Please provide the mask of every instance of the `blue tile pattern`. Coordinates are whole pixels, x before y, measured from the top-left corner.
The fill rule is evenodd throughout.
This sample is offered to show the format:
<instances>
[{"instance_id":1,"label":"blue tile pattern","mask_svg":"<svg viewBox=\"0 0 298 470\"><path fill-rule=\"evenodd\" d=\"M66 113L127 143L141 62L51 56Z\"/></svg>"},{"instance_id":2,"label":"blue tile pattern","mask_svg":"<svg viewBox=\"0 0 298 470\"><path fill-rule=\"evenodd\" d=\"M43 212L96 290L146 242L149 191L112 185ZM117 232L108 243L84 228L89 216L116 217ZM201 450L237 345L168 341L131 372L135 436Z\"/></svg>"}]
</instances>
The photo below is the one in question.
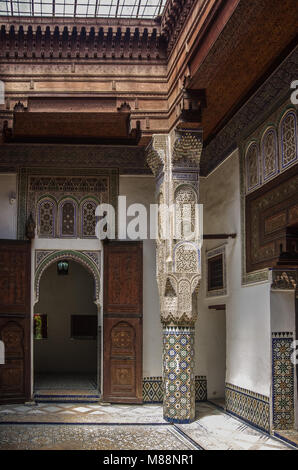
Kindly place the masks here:
<instances>
[{"instance_id":1,"label":"blue tile pattern","mask_svg":"<svg viewBox=\"0 0 298 470\"><path fill-rule=\"evenodd\" d=\"M193 370L194 368L194 328L182 327L166 327L163 332L164 352L164 418L169 421L175 423L185 423L192 422L195 418L195 379Z\"/></svg>"},{"instance_id":2,"label":"blue tile pattern","mask_svg":"<svg viewBox=\"0 0 298 470\"><path fill-rule=\"evenodd\" d=\"M226 410L229 412L253 425L258 428L267 432L270 432L270 410L269 397L262 395L240 387L227 383L225 392L226 402Z\"/></svg>"},{"instance_id":3,"label":"blue tile pattern","mask_svg":"<svg viewBox=\"0 0 298 470\"><path fill-rule=\"evenodd\" d=\"M273 409L273 428L279 430L284 430L293 428L294 424L294 366L291 360L291 357L293 353L292 342L293 344L293 334L286 332L273 333L272 342L272 377L273 401L272 405Z\"/></svg>"},{"instance_id":4,"label":"blue tile pattern","mask_svg":"<svg viewBox=\"0 0 298 470\"><path fill-rule=\"evenodd\" d=\"M144 377L143 380L143 403L163 403L163 382L162 377ZM195 376L195 401L200 402L207 401L207 376Z\"/></svg>"}]
</instances>

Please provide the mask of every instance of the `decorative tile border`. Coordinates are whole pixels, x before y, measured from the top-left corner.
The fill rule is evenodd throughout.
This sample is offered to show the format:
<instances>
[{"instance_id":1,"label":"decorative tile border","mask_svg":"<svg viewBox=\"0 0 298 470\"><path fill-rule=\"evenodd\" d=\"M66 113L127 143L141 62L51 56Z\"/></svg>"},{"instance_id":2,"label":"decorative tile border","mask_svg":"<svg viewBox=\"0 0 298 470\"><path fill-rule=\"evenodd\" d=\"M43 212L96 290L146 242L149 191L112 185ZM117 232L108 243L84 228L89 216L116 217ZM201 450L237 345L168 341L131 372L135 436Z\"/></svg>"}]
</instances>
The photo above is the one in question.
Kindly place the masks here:
<instances>
[{"instance_id":1,"label":"decorative tile border","mask_svg":"<svg viewBox=\"0 0 298 470\"><path fill-rule=\"evenodd\" d=\"M196 402L208 401L207 400L207 377L205 376L196 376L195 379L195 398Z\"/></svg>"},{"instance_id":2,"label":"decorative tile border","mask_svg":"<svg viewBox=\"0 0 298 470\"><path fill-rule=\"evenodd\" d=\"M162 377L146 377L144 378L143 379L143 403L162 403L163 401L163 384Z\"/></svg>"},{"instance_id":3,"label":"decorative tile border","mask_svg":"<svg viewBox=\"0 0 298 470\"><path fill-rule=\"evenodd\" d=\"M143 377L143 403L163 403L163 382L162 377ZM207 401L207 376L195 376L195 401L200 402Z\"/></svg>"},{"instance_id":4,"label":"decorative tile border","mask_svg":"<svg viewBox=\"0 0 298 470\"><path fill-rule=\"evenodd\" d=\"M269 433L270 431L270 406L269 397L248 390L228 383L226 383L225 397L226 399L226 411L242 419L260 429Z\"/></svg>"},{"instance_id":5,"label":"decorative tile border","mask_svg":"<svg viewBox=\"0 0 298 470\"><path fill-rule=\"evenodd\" d=\"M272 381L273 399L272 403L273 415L273 428L276 430L284 430L293 428L294 424L294 366L291 360L291 356L293 352L292 344L294 339L293 333L289 332L278 332L276 333L272 333Z\"/></svg>"}]
</instances>

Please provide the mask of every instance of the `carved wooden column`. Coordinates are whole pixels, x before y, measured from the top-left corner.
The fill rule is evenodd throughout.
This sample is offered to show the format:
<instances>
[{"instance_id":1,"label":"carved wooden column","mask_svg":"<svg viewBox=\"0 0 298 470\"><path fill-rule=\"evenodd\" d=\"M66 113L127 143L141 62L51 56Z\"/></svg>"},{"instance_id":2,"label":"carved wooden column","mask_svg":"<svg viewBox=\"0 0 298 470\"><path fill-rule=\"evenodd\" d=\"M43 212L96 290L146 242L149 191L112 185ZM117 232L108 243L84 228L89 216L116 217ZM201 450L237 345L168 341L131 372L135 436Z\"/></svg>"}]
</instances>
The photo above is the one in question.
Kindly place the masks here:
<instances>
[{"instance_id":1,"label":"carved wooden column","mask_svg":"<svg viewBox=\"0 0 298 470\"><path fill-rule=\"evenodd\" d=\"M185 423L193 421L195 417L194 339L194 327L197 316L196 298L201 276L200 257L200 220L198 208L199 198L199 165L202 148L202 131L196 130L177 129L169 135L154 135L151 142L147 148L147 161L156 179L156 194L159 208L157 248L157 279L159 291L161 311L161 320L163 328L164 418L170 422ZM167 211L167 207L172 207L172 211Z\"/></svg>"}]
</instances>

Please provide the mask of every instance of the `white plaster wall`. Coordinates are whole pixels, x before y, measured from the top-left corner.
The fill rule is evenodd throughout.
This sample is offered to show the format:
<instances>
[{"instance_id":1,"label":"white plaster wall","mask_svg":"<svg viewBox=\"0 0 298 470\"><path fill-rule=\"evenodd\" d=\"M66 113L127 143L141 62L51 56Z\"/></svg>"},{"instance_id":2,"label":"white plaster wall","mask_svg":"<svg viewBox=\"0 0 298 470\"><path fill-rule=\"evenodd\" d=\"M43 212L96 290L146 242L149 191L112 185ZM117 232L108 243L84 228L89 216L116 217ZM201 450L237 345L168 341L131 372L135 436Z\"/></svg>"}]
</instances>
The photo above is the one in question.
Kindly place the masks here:
<instances>
[{"instance_id":1,"label":"white plaster wall","mask_svg":"<svg viewBox=\"0 0 298 470\"><path fill-rule=\"evenodd\" d=\"M57 373L92 373L96 376L97 368L97 340L80 340L71 338L71 315L85 315L89 314L97 315L97 308L94 302L94 279L91 273L78 263L70 260L69 265L69 273L65 276L57 274L57 264L53 263L45 270L40 283L40 294L39 301L35 306L34 313L46 314L48 318L48 339L34 340L34 363L35 373L44 373L48 372Z\"/></svg>"},{"instance_id":2,"label":"white plaster wall","mask_svg":"<svg viewBox=\"0 0 298 470\"><path fill-rule=\"evenodd\" d=\"M159 299L156 278L155 240L144 240L143 245L143 377L162 376L162 330L160 320ZM149 205L155 203L155 180L151 177L129 176L121 176L119 183L119 195L127 195L127 206L134 203L139 203L143 204L147 207L149 212Z\"/></svg>"},{"instance_id":3,"label":"white plaster wall","mask_svg":"<svg viewBox=\"0 0 298 470\"><path fill-rule=\"evenodd\" d=\"M8 174L2 173L0 176L0 205L1 209L0 214L0 239L16 239L17 213L17 200L13 203L10 202L10 198L11 194L17 194L17 178L16 174Z\"/></svg>"},{"instance_id":4,"label":"white plaster wall","mask_svg":"<svg viewBox=\"0 0 298 470\"><path fill-rule=\"evenodd\" d=\"M276 291L272 290L270 298L271 306L271 326L272 332L293 332L295 335L295 295L294 291Z\"/></svg>"},{"instance_id":5,"label":"white plaster wall","mask_svg":"<svg viewBox=\"0 0 298 470\"><path fill-rule=\"evenodd\" d=\"M241 282L241 230L239 164L238 151L235 151L212 173L206 178L201 178L200 185L200 202L204 204L204 234L225 233L237 233L236 239L229 239L226 243L228 296L213 298L206 298L205 251L223 245L223 240L205 241L202 250L202 279L199 295L199 319L197 323L196 346L197 355L196 374L201 375L207 375L208 385L208 398L214 397L223 392L223 370L226 366L226 382L269 396L271 380L270 356L271 346L270 315L270 287L269 283L248 286L242 287ZM221 322L221 342L224 337L224 322L220 320L220 311L216 312L218 320L214 322L216 317L207 306L215 304L226 304L226 355L215 357L213 350L216 335L219 335ZM222 342L217 348L222 348Z\"/></svg>"}]
</instances>

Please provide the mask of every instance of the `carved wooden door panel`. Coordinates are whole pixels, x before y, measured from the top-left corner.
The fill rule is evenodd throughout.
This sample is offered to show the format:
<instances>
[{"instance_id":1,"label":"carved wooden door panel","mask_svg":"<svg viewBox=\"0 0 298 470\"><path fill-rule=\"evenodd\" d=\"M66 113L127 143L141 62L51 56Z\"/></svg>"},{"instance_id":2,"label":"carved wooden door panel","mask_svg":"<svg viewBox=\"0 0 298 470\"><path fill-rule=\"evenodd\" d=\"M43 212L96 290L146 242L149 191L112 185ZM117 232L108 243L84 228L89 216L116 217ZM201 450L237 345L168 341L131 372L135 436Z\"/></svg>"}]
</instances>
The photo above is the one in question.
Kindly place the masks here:
<instances>
[{"instance_id":1,"label":"carved wooden door panel","mask_svg":"<svg viewBox=\"0 0 298 470\"><path fill-rule=\"evenodd\" d=\"M142 403L142 322L143 308L142 292L143 286L142 277L142 242L110 242L105 245L104 268L104 368L104 388L103 392L104 400L111 402L134 403Z\"/></svg>"},{"instance_id":2,"label":"carved wooden door panel","mask_svg":"<svg viewBox=\"0 0 298 470\"><path fill-rule=\"evenodd\" d=\"M31 374L30 365L30 268L31 258L30 242L11 240L0 240L0 340L4 343L5 351L5 364L0 365L0 403L10 403L23 402L30 399L30 378Z\"/></svg>"}]
</instances>

